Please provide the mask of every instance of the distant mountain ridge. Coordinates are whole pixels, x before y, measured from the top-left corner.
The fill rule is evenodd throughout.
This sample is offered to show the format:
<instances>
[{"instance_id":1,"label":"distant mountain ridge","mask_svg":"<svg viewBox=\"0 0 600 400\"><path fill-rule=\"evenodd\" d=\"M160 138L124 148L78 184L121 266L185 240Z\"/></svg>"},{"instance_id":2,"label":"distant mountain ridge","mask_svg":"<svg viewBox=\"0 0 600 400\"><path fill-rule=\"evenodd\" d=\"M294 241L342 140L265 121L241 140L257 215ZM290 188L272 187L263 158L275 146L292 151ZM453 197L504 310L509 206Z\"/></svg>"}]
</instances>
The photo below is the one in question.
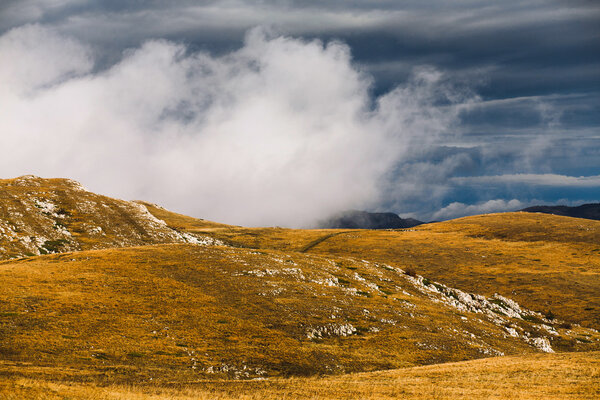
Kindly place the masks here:
<instances>
[{"instance_id":1,"label":"distant mountain ridge","mask_svg":"<svg viewBox=\"0 0 600 400\"><path fill-rule=\"evenodd\" d=\"M333 216L326 220L320 222L318 227L326 229L399 229L410 228L425 223L412 218L401 219L397 214L388 212L382 213L375 213L363 211L349 210Z\"/></svg>"},{"instance_id":2,"label":"distant mountain ridge","mask_svg":"<svg viewBox=\"0 0 600 400\"><path fill-rule=\"evenodd\" d=\"M534 206L519 210L526 212L534 212L579 218L596 220L600 220L600 203L591 203L574 207L558 205L554 206Z\"/></svg>"}]
</instances>

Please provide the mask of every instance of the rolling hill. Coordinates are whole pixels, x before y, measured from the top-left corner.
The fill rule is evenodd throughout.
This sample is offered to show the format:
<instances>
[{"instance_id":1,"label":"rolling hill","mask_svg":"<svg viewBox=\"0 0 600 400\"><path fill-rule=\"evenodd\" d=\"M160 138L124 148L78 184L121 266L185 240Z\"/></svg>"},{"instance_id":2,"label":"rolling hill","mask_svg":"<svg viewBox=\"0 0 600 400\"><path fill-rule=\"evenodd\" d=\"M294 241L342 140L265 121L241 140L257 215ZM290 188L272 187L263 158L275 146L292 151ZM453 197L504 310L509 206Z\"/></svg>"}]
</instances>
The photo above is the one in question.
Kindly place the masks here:
<instances>
[{"instance_id":1,"label":"rolling hill","mask_svg":"<svg viewBox=\"0 0 600 400\"><path fill-rule=\"evenodd\" d=\"M24 176L14 179L0 179L0 259L14 258L69 251L118 247L165 243L201 243L210 239L179 232L169 227L162 221L150 214L142 203L119 200L95 194L86 190L77 182L66 179L44 179L33 176Z\"/></svg>"},{"instance_id":2,"label":"rolling hill","mask_svg":"<svg viewBox=\"0 0 600 400\"><path fill-rule=\"evenodd\" d=\"M325 257L296 253L185 244L170 244L57 254L0 263L0 279L3 283L0 337L0 355L3 360L97 370L98 379L125 383L145 379L187 380L211 377L247 378L356 372L471 359L496 355L600 349L600 334L592 329L566 325L558 319L550 320L501 296L486 297L457 290L389 265L347 258Z\"/></svg>"},{"instance_id":3,"label":"rolling hill","mask_svg":"<svg viewBox=\"0 0 600 400\"><path fill-rule=\"evenodd\" d=\"M193 219L180 228L199 235L208 235L236 247L312 253L326 256L349 257L400 266L467 292L481 293L490 296L496 293L515 300L533 310L600 330L600 222L545 214L518 212L467 217L449 221L422 225L408 229L392 230L300 230L276 228L201 229L193 226ZM160 217L170 226L172 218L171 213L163 211Z\"/></svg>"},{"instance_id":4,"label":"rolling hill","mask_svg":"<svg viewBox=\"0 0 600 400\"><path fill-rule=\"evenodd\" d=\"M149 203L120 201L88 192L72 180L25 177L0 181L0 307L0 396L35 394L37 389L67 393L63 383L90 388L88 395L67 395L73 398L105 397L93 388L115 385L115 390L149 399L145 387L163 388L215 381L211 390L225 398L235 395L222 385L246 379L264 379L276 386L273 398L288 390L297 394L303 384L281 378L339 375L343 377L307 381L327 399L344 388L344 379L364 379L354 373L382 374L370 371L393 370L387 375L365 375L364 381L423 375L412 367L488 358L513 361L476 364L472 379L480 379L486 367L500 376L544 353L561 366L587 357L596 367L577 374L580 392L587 395L599 389L588 382L590 373L598 375L600 300L600 222L541 214L517 213L484 215L396 230L244 228L187 217ZM273 387L268 384L254 388L265 396ZM432 374L443 374L455 367L439 366ZM383 398L396 392L377 389ZM547 393L565 394L556 386ZM124 389L122 385L142 385L137 389Z\"/></svg>"}]
</instances>

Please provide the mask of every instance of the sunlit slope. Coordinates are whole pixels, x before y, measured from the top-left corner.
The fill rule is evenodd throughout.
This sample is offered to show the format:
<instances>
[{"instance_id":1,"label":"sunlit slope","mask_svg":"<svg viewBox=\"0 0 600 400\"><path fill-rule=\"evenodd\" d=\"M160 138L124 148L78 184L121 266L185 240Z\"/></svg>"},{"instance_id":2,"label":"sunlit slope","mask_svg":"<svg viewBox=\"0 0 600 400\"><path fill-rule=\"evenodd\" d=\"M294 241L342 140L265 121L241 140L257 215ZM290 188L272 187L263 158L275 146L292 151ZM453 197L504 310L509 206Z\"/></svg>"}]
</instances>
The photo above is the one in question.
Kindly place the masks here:
<instances>
[{"instance_id":1,"label":"sunlit slope","mask_svg":"<svg viewBox=\"0 0 600 400\"><path fill-rule=\"evenodd\" d=\"M237 229L242 227L229 225L192 217L170 211L156 204L138 200L135 202L145 206L148 211L157 218L161 220L168 221L168 226L179 231L183 231L193 233L203 233L210 232L214 230L222 230L229 231Z\"/></svg>"},{"instance_id":2,"label":"sunlit slope","mask_svg":"<svg viewBox=\"0 0 600 400\"><path fill-rule=\"evenodd\" d=\"M157 205L145 202L137 202L144 205L151 214L164 222L170 227L178 231L202 235L217 238L223 242L234 247L261 249L259 248L287 251L301 251L312 242L321 240L327 235L346 231L322 229L289 229L276 227L250 228L228 225L191 217L169 211Z\"/></svg>"},{"instance_id":3,"label":"sunlit slope","mask_svg":"<svg viewBox=\"0 0 600 400\"><path fill-rule=\"evenodd\" d=\"M515 299L532 309L599 329L600 325L600 221L522 212L473 216L440 223L428 224L405 230L299 230L276 228L240 228L212 231L211 235L235 246L315 253L325 255L345 256L393 264L408 269L466 291L480 292L490 295L497 293ZM163 215L166 222L170 224L168 216Z\"/></svg>"},{"instance_id":4,"label":"sunlit slope","mask_svg":"<svg viewBox=\"0 0 600 400\"><path fill-rule=\"evenodd\" d=\"M506 298L486 298L457 291L421 277L411 277L392 266L338 258L328 259L311 255L196 245L158 245L143 247L50 255L0 263L0 360L96 370L96 380L109 382L164 381L219 377L245 378L267 376L325 374L395 368L508 354L526 354L544 351L575 350L582 351L600 348L600 333L588 329L562 326L560 321L547 321L540 315L521 308Z\"/></svg>"},{"instance_id":5,"label":"sunlit slope","mask_svg":"<svg viewBox=\"0 0 600 400\"><path fill-rule=\"evenodd\" d=\"M530 308L589 326L600 327L600 222L595 221L540 214L518 213L508 213L476 216L440 223L426 225L404 231L359 231L332 236L311 248L310 252L340 256L347 255L381 262L394 263L463 290L480 292L489 295L496 292L514 299Z\"/></svg>"},{"instance_id":6,"label":"sunlit slope","mask_svg":"<svg viewBox=\"0 0 600 400\"><path fill-rule=\"evenodd\" d=\"M162 243L204 242L205 238L177 232L150 214L144 206L137 203L114 199L89 192L78 183L67 179L44 179L32 176L24 176L19 178L0 180L0 259L6 259L77 250L96 249Z\"/></svg>"},{"instance_id":7,"label":"sunlit slope","mask_svg":"<svg viewBox=\"0 0 600 400\"><path fill-rule=\"evenodd\" d=\"M244 381L214 381L196 382L190 385L162 386L147 383L134 386L101 386L90 383L62 383L51 378L62 375L71 380L89 379L89 370L63 370L53 367L42 368L19 365L19 370L28 369L30 374L29 378L0 379L0 397L7 400L35 399L54 400L70 399L75 400L141 400L176 399L180 400L277 399L366 399L491 399L536 399L595 400L600 397L600 352L540 354L522 356L500 357L386 371L311 378L279 379ZM0 371L5 373L18 368L13 365L0 362Z\"/></svg>"}]
</instances>

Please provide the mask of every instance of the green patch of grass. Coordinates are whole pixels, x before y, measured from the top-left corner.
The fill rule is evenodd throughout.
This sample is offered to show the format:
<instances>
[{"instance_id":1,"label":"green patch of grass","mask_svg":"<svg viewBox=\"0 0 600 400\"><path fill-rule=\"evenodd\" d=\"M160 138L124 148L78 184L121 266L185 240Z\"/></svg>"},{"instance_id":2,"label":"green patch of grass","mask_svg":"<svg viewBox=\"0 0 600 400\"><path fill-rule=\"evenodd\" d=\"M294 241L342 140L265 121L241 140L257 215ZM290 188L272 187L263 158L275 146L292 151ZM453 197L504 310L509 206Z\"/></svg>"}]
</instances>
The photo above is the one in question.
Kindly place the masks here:
<instances>
[{"instance_id":1,"label":"green patch of grass","mask_svg":"<svg viewBox=\"0 0 600 400\"><path fill-rule=\"evenodd\" d=\"M439 291L443 293L445 290L445 288L441 285L437 283L433 283L432 285Z\"/></svg>"},{"instance_id":2,"label":"green patch of grass","mask_svg":"<svg viewBox=\"0 0 600 400\"><path fill-rule=\"evenodd\" d=\"M337 277L339 284L343 286L349 286L351 282L343 278Z\"/></svg>"},{"instance_id":3,"label":"green patch of grass","mask_svg":"<svg viewBox=\"0 0 600 400\"><path fill-rule=\"evenodd\" d=\"M528 322L536 323L538 324L543 322L541 319L535 316L529 315L521 315L522 319Z\"/></svg>"},{"instance_id":4,"label":"green patch of grass","mask_svg":"<svg viewBox=\"0 0 600 400\"><path fill-rule=\"evenodd\" d=\"M497 305L505 309L507 309L509 308L507 304L503 301L501 299L493 298L488 300L490 301L489 302Z\"/></svg>"},{"instance_id":5,"label":"green patch of grass","mask_svg":"<svg viewBox=\"0 0 600 400\"><path fill-rule=\"evenodd\" d=\"M405 274L412 277L416 277L417 275L415 268L409 267L404 270L404 272Z\"/></svg>"},{"instance_id":6,"label":"green patch of grass","mask_svg":"<svg viewBox=\"0 0 600 400\"><path fill-rule=\"evenodd\" d=\"M1 314L0 312L0 317L13 317L18 316L21 314L17 312L2 312Z\"/></svg>"},{"instance_id":7,"label":"green patch of grass","mask_svg":"<svg viewBox=\"0 0 600 400\"><path fill-rule=\"evenodd\" d=\"M363 335L368 332L369 332L369 328L368 328L361 326L357 326L355 327L356 331L356 334L359 335Z\"/></svg>"},{"instance_id":8,"label":"green patch of grass","mask_svg":"<svg viewBox=\"0 0 600 400\"><path fill-rule=\"evenodd\" d=\"M68 241L64 239L59 239L57 240L49 240L45 241L42 247L47 253L52 253L59 252L64 245L68 243Z\"/></svg>"},{"instance_id":9,"label":"green patch of grass","mask_svg":"<svg viewBox=\"0 0 600 400\"><path fill-rule=\"evenodd\" d=\"M92 352L92 357L97 359L104 360L108 360L109 358L109 357L106 353L102 352L94 352L93 354Z\"/></svg>"}]
</instances>

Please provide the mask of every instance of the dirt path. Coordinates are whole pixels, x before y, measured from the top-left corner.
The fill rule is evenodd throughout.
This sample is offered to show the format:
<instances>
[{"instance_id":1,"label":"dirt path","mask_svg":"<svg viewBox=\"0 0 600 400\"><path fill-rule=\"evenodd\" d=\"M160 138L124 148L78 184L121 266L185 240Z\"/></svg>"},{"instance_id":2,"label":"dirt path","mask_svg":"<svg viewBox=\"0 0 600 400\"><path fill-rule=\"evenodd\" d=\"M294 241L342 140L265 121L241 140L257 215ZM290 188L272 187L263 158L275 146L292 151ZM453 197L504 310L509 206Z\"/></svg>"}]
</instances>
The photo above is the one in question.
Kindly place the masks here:
<instances>
[{"instance_id":1,"label":"dirt path","mask_svg":"<svg viewBox=\"0 0 600 400\"><path fill-rule=\"evenodd\" d=\"M314 240L299 250L299 252L304 253L308 251L324 241L336 236L349 233L356 232L355 230L351 231L346 231L338 232L326 235Z\"/></svg>"}]
</instances>

